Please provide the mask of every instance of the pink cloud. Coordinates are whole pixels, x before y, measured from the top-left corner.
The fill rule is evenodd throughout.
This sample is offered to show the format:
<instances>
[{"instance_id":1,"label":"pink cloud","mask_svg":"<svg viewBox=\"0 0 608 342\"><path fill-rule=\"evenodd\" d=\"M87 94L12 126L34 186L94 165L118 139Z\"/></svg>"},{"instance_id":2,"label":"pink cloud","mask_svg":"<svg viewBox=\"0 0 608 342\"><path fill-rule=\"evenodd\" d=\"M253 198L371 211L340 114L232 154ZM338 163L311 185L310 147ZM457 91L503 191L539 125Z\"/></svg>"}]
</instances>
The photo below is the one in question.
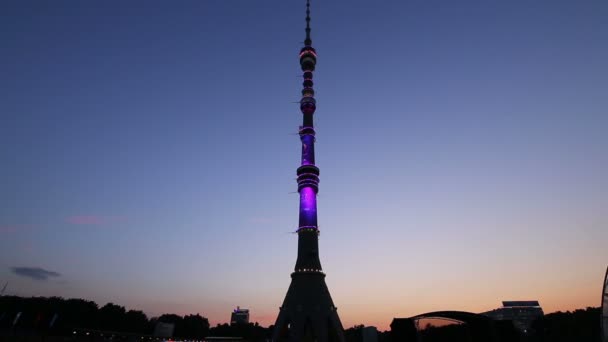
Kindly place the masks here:
<instances>
[{"instance_id":1,"label":"pink cloud","mask_svg":"<svg viewBox=\"0 0 608 342\"><path fill-rule=\"evenodd\" d=\"M66 222L76 225L99 225L103 224L105 221L104 217L89 215L81 215L77 216L71 216L66 218Z\"/></svg>"},{"instance_id":2,"label":"pink cloud","mask_svg":"<svg viewBox=\"0 0 608 342\"><path fill-rule=\"evenodd\" d=\"M12 233L17 231L17 226L13 225L0 225L0 233Z\"/></svg>"},{"instance_id":3,"label":"pink cloud","mask_svg":"<svg viewBox=\"0 0 608 342\"><path fill-rule=\"evenodd\" d=\"M34 246L31 242L27 242L21 246L21 250L26 253L30 253L34 251Z\"/></svg>"},{"instance_id":4,"label":"pink cloud","mask_svg":"<svg viewBox=\"0 0 608 342\"><path fill-rule=\"evenodd\" d=\"M70 216L65 219L65 221L71 224L76 225L99 225L116 223L125 222L126 218L123 216L108 216L86 215L76 215L74 216Z\"/></svg>"},{"instance_id":5,"label":"pink cloud","mask_svg":"<svg viewBox=\"0 0 608 342\"><path fill-rule=\"evenodd\" d=\"M32 226L34 225L26 224L13 224L11 225L0 225L0 234L6 233L6 234L10 233L14 233L18 231L20 231L34 227Z\"/></svg>"}]
</instances>

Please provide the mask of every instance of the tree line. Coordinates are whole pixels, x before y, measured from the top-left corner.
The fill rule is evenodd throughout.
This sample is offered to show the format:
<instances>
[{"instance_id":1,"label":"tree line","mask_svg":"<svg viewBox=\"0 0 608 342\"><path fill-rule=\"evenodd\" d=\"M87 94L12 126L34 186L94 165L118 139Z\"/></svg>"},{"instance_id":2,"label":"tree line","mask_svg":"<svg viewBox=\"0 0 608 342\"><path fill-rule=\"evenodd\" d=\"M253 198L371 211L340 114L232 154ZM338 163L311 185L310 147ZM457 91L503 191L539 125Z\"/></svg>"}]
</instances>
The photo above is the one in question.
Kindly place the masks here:
<instances>
[{"instance_id":1,"label":"tree line","mask_svg":"<svg viewBox=\"0 0 608 342\"><path fill-rule=\"evenodd\" d=\"M158 322L174 324L173 336L186 339L202 339L209 336L228 337L241 337L249 341L265 341L271 337L273 326L263 327L256 323L236 325L220 324L211 328L207 318L197 313L183 316L172 314L164 314L158 317L148 318L146 314L139 310L127 310L122 306L111 303L99 307L95 302L81 299L65 299L58 297L34 297L26 298L14 296L2 296L0 300L0 331L24 332L47 335L68 336L76 329L88 329L100 331L117 332L146 335L152 335ZM550 313L532 323L532 330L526 336L514 335L500 340L505 341L560 342L599 341L601 313L600 308L589 308L572 311ZM420 332L424 342L444 341L463 334L461 327L456 326L434 327L428 326ZM356 325L344 331L347 342L358 342L362 340L361 332L364 325ZM383 342L394 341L389 330L378 334L378 341Z\"/></svg>"},{"instance_id":2,"label":"tree line","mask_svg":"<svg viewBox=\"0 0 608 342\"><path fill-rule=\"evenodd\" d=\"M148 318L146 314L139 310L127 310L122 306L111 303L99 307L95 302L81 299L65 299L58 297L34 297L26 298L14 296L2 296L0 300L0 329L13 331L54 335L71 335L75 329L85 329L146 335L152 335L157 323L161 322L174 324L173 336L188 339L201 339L209 335L214 329L210 327L208 319L197 313L183 316L172 314L164 314L158 317Z\"/></svg>"}]
</instances>

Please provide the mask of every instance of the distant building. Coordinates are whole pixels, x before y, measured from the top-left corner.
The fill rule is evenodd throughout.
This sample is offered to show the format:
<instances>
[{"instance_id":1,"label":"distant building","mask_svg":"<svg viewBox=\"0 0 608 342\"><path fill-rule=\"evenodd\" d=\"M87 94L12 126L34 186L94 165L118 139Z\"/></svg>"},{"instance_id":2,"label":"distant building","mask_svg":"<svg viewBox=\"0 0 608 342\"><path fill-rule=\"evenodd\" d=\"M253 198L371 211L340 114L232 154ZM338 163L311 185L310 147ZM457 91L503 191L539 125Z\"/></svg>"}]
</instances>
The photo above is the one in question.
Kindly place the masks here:
<instances>
[{"instance_id":1,"label":"distant building","mask_svg":"<svg viewBox=\"0 0 608 342\"><path fill-rule=\"evenodd\" d=\"M159 322L157 322L154 329L153 336L158 337L168 338L173 336L173 335L175 324L171 323Z\"/></svg>"},{"instance_id":2,"label":"distant building","mask_svg":"<svg viewBox=\"0 0 608 342\"><path fill-rule=\"evenodd\" d=\"M483 313L481 314L496 320L507 320L512 321L515 328L521 332L526 333L530 328L533 322L538 318L543 317L544 313L538 301L502 301L503 307Z\"/></svg>"},{"instance_id":3,"label":"distant building","mask_svg":"<svg viewBox=\"0 0 608 342\"><path fill-rule=\"evenodd\" d=\"M362 327L362 342L378 342L378 331L376 327L372 326Z\"/></svg>"},{"instance_id":4,"label":"distant building","mask_svg":"<svg viewBox=\"0 0 608 342\"><path fill-rule=\"evenodd\" d=\"M231 317L231 325L240 324L248 324L249 322L249 310L247 309L240 309L240 307L238 307L232 312Z\"/></svg>"}]
</instances>

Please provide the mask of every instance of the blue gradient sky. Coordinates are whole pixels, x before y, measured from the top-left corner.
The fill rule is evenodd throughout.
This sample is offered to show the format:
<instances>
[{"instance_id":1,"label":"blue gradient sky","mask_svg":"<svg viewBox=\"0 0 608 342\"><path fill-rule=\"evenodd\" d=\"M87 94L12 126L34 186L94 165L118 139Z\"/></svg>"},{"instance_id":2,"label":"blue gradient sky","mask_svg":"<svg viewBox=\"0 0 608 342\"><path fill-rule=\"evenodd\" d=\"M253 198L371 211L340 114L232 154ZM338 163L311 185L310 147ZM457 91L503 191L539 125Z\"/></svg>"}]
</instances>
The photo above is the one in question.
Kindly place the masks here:
<instances>
[{"instance_id":1,"label":"blue gradient sky","mask_svg":"<svg viewBox=\"0 0 608 342\"><path fill-rule=\"evenodd\" d=\"M9 281L7 294L85 297L102 305L110 301L155 315L167 312L204 314L214 323L228 321L231 309L238 305L252 309L252 319L265 325L273 323L288 286L296 257L298 197L294 178L301 148L296 132L302 118L297 105L301 84L298 55L304 36L304 1L199 0L195 1L8 1L0 3L0 281ZM608 259L608 67L608 2L603 0L315 1L312 5L313 43L319 54L315 83L317 98L317 162L321 170L319 210L321 256L329 286L345 327L360 323L386 328L392 318L440 309L480 311L497 307L501 300L538 299L547 312L599 305L603 275ZM17 276L10 267L39 267L62 274L44 281Z\"/></svg>"}]
</instances>

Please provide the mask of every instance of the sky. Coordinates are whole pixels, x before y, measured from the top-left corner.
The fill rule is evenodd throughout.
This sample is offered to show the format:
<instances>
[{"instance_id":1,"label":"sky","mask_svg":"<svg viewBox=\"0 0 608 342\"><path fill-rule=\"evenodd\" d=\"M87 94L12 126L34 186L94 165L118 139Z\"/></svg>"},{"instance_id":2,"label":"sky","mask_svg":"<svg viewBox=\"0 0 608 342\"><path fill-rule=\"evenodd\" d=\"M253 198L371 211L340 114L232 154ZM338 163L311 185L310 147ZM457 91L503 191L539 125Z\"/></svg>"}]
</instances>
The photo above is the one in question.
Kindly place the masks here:
<instances>
[{"instance_id":1,"label":"sky","mask_svg":"<svg viewBox=\"0 0 608 342\"><path fill-rule=\"evenodd\" d=\"M297 251L298 198L295 173L300 161L300 143L296 133L302 119L298 104L302 82L298 56L304 37L304 0L58 1L4 0L0 4L0 281L8 284L5 294L86 298L103 305L109 301L153 315L201 313L214 324L227 322L236 305L251 309L251 319L263 325L273 324L290 282ZM539 300L546 313L600 305L602 282L608 259L608 67L608 0L381 0L312 0L312 39L319 56L315 74L317 143L315 156L322 175L319 194L320 254L328 286L345 328L359 323L387 329L393 317L405 317L436 310L485 311L499 307L502 300Z\"/></svg>"}]
</instances>

